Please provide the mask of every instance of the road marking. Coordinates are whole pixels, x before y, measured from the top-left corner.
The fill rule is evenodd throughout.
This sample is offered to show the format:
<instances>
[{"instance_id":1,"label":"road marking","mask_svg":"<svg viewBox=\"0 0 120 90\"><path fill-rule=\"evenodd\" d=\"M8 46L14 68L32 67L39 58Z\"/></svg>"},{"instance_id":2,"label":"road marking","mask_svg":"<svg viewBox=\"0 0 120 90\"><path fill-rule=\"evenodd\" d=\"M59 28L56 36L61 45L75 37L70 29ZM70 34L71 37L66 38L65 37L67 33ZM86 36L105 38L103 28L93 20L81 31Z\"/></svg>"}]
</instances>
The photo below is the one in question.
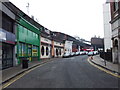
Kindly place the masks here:
<instances>
[{"instance_id":1,"label":"road marking","mask_svg":"<svg viewBox=\"0 0 120 90\"><path fill-rule=\"evenodd\" d=\"M87 59L90 64L99 69L107 73L112 75L113 76L120 78L120 75L116 74L105 69L97 65L96 65L89 60L89 58Z\"/></svg>"},{"instance_id":2,"label":"road marking","mask_svg":"<svg viewBox=\"0 0 120 90\"><path fill-rule=\"evenodd\" d=\"M26 71L23 73L19 75L7 82L2 86L2 89L6 88L16 81L23 77L25 75L39 67L40 67L50 62L48 61L44 63L33 68L27 71ZM52 61L52 60L51 59L51 61Z\"/></svg>"}]
</instances>

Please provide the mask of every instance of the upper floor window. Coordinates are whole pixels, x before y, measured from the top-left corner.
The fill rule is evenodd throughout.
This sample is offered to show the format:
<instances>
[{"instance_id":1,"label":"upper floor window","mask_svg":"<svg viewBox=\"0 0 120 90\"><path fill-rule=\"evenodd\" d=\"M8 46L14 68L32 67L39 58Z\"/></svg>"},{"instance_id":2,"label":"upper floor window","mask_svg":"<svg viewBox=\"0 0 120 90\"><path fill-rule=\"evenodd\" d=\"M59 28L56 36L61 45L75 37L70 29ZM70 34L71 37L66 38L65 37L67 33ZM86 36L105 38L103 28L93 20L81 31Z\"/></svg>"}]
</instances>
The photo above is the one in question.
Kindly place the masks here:
<instances>
[{"instance_id":1,"label":"upper floor window","mask_svg":"<svg viewBox=\"0 0 120 90\"><path fill-rule=\"evenodd\" d=\"M12 19L6 15L7 14L2 13L2 28L9 32L15 33L13 31L13 23L14 23Z\"/></svg>"},{"instance_id":2,"label":"upper floor window","mask_svg":"<svg viewBox=\"0 0 120 90\"><path fill-rule=\"evenodd\" d=\"M118 9L118 2L116 2L118 1L114 2L113 7L114 11L117 11Z\"/></svg>"}]
</instances>

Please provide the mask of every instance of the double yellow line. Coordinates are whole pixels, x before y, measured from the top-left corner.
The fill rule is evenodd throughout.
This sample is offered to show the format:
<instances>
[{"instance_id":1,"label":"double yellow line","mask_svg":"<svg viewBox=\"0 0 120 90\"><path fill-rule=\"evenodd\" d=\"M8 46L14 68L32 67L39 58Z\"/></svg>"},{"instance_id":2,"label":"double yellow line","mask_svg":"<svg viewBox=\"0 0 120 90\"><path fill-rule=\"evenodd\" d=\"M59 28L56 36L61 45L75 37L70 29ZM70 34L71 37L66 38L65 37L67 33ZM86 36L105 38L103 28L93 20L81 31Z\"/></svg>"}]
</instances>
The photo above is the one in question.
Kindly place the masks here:
<instances>
[{"instance_id":1,"label":"double yellow line","mask_svg":"<svg viewBox=\"0 0 120 90\"><path fill-rule=\"evenodd\" d=\"M90 61L90 58L87 59L90 64L99 69L109 74L118 78L120 78L120 75L114 73L101 67L95 64Z\"/></svg>"}]
</instances>

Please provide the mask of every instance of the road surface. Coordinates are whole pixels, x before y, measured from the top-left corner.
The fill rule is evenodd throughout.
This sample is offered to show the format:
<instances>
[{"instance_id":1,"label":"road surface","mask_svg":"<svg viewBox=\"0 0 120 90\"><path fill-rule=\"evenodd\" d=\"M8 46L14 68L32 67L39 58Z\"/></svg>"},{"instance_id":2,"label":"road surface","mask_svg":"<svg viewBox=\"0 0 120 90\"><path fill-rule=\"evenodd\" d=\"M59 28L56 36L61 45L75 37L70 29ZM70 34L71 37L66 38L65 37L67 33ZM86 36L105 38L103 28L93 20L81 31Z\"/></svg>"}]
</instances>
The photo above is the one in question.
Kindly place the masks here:
<instances>
[{"instance_id":1,"label":"road surface","mask_svg":"<svg viewBox=\"0 0 120 90\"><path fill-rule=\"evenodd\" d=\"M100 70L93 66L87 61L88 57L87 55L82 55L84 56L77 56L69 58L60 58L48 63L37 68L25 75L21 78L13 83L9 86L6 88L118 88L118 78L108 74Z\"/></svg>"}]
</instances>

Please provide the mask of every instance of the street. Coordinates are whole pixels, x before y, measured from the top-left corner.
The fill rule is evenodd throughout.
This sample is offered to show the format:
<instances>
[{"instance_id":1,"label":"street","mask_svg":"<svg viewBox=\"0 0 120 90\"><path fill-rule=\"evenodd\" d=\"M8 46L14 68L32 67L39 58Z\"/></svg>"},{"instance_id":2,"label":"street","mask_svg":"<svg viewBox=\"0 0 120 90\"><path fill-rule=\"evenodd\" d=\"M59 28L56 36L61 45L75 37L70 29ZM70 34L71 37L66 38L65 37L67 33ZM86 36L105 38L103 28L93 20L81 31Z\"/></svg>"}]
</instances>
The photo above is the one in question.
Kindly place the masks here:
<instances>
[{"instance_id":1,"label":"street","mask_svg":"<svg viewBox=\"0 0 120 90\"><path fill-rule=\"evenodd\" d=\"M84 56L77 56L69 58L57 58L57 60L52 61L35 69L24 76L18 80L13 83L9 86L6 88L118 88L118 78L117 78L102 71L93 66L87 61L88 57L87 55L82 55Z\"/></svg>"}]
</instances>

